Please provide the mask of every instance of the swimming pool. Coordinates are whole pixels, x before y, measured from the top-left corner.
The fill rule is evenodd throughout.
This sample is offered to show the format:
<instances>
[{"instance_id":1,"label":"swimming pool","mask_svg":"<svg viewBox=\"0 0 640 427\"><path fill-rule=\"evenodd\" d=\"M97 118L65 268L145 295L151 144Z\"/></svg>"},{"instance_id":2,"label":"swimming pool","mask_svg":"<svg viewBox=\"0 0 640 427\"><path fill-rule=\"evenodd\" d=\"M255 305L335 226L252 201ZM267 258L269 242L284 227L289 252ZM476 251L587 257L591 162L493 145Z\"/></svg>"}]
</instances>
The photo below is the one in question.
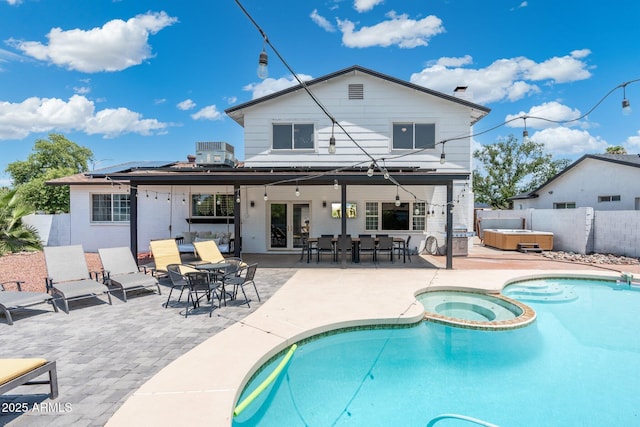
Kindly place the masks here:
<instances>
[{"instance_id":1,"label":"swimming pool","mask_svg":"<svg viewBox=\"0 0 640 427\"><path fill-rule=\"evenodd\" d=\"M556 284L571 288L576 296L562 303L528 302L537 312L537 322L524 328L497 332L463 329L426 322L411 327L350 330L301 343L288 365L270 388L234 420L234 426L361 425L385 425L424 426L433 418L443 413L457 413L481 419L502 426L637 425L640 418L640 395L637 384L640 373L640 316L636 315L640 300L640 292L605 281L563 279ZM243 397L262 381L281 360L282 356L275 359L251 381L243 393ZM436 426L472 425L448 420Z\"/></svg>"}]
</instances>

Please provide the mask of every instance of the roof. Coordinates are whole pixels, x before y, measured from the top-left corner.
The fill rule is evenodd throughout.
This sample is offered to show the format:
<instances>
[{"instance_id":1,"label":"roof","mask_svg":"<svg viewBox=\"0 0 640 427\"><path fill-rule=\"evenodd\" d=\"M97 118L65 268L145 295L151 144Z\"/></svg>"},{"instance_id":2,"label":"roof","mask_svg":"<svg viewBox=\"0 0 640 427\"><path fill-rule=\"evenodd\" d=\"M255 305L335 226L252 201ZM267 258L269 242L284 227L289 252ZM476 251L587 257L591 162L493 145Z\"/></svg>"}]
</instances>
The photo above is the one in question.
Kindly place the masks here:
<instances>
[{"instance_id":1,"label":"roof","mask_svg":"<svg viewBox=\"0 0 640 427\"><path fill-rule=\"evenodd\" d=\"M47 181L48 185L108 185L120 183L139 185L266 185L275 183L293 185L333 185L335 178L342 184L377 185L390 183L380 174L368 177L366 167L355 167L337 171L331 168L315 167L258 168L250 167L221 168L201 167L186 163L178 163L164 168L138 169L111 173L107 175L94 175L83 173ZM469 178L469 172L452 172L444 173L431 169L409 168L387 168L402 185L445 185L452 180L464 180Z\"/></svg>"},{"instance_id":2,"label":"roof","mask_svg":"<svg viewBox=\"0 0 640 427\"><path fill-rule=\"evenodd\" d=\"M350 74L362 73L400 85L423 93L441 98L470 108L474 111L472 125L490 112L490 108L474 103L464 99L449 95L387 75L356 65L349 67L321 77L304 82L305 86L310 87L326 81ZM225 113L242 126L244 122L244 110L253 106L303 89L303 85L299 84L288 88L232 107L225 110Z\"/></svg>"},{"instance_id":3,"label":"roof","mask_svg":"<svg viewBox=\"0 0 640 427\"><path fill-rule=\"evenodd\" d=\"M538 197L538 193L545 187L586 160L589 159L600 161L608 162L620 165L640 168L640 154L588 154L583 156L550 179L535 189L530 192L517 195L508 199L510 200L534 198Z\"/></svg>"}]
</instances>

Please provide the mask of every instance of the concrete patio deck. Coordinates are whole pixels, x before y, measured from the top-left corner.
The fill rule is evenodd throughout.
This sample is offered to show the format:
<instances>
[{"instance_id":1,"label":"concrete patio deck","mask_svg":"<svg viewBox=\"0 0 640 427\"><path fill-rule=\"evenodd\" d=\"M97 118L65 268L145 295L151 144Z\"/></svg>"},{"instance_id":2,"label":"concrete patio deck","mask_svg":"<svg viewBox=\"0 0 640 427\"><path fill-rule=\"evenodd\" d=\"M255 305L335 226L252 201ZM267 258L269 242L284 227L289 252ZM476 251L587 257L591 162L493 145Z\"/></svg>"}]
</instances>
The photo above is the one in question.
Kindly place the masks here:
<instances>
[{"instance_id":1,"label":"concrete patio deck","mask_svg":"<svg viewBox=\"0 0 640 427\"><path fill-rule=\"evenodd\" d=\"M465 257L454 258L454 270L443 270L444 257L413 257L413 263L347 265L345 269L336 264L299 262L299 256L245 255L247 261L260 263L256 280L263 302L258 302L252 294L251 308L234 304L216 309L211 319L206 308L183 318L184 305L165 309L161 307L168 295L143 295L131 298L125 304L116 293L113 306L89 300L73 307L69 315L61 313L16 314L13 327L0 323L1 342L0 357L43 357L57 361L61 396L53 402L46 397L46 386L20 387L9 395L0 396L0 402L27 402L27 411L0 413L0 424L27 426L107 425L112 426L150 425L230 425L236 400L253 370L274 354L303 338L338 327L376 323L398 323L417 322L422 316L422 309L413 296L422 290L443 286L453 286L497 291L509 279L550 272L561 274L617 275L616 270L640 274L640 266L591 266L554 262L535 254L510 253L477 246Z\"/></svg>"}]
</instances>

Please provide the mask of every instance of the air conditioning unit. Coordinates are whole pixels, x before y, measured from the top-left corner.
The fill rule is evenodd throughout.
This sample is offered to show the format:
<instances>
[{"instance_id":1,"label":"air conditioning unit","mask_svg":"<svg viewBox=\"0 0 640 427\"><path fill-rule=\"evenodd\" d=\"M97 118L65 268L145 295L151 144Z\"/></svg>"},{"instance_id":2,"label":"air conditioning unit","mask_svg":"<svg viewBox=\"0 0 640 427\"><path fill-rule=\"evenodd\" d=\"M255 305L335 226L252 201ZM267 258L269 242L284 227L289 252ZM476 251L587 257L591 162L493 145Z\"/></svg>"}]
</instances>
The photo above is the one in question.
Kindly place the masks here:
<instances>
[{"instance_id":1,"label":"air conditioning unit","mask_svg":"<svg viewBox=\"0 0 640 427\"><path fill-rule=\"evenodd\" d=\"M226 142L218 141L213 142L196 142L196 163L200 165L209 165L228 166L233 167L235 163L234 147Z\"/></svg>"}]
</instances>

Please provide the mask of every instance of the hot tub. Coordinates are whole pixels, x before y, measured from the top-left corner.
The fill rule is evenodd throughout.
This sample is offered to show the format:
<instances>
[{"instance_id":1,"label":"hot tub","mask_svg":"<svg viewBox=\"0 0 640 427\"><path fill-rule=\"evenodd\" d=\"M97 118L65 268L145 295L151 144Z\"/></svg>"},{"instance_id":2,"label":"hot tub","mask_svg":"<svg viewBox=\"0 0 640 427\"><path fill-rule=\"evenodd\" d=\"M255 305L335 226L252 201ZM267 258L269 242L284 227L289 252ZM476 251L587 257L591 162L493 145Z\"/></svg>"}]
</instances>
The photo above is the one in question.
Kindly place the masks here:
<instances>
[{"instance_id":1,"label":"hot tub","mask_svg":"<svg viewBox=\"0 0 640 427\"><path fill-rule=\"evenodd\" d=\"M484 245L493 247L504 250L518 250L518 243L537 243L540 249L550 251L553 247L553 232L536 231L520 229L484 229Z\"/></svg>"}]
</instances>

